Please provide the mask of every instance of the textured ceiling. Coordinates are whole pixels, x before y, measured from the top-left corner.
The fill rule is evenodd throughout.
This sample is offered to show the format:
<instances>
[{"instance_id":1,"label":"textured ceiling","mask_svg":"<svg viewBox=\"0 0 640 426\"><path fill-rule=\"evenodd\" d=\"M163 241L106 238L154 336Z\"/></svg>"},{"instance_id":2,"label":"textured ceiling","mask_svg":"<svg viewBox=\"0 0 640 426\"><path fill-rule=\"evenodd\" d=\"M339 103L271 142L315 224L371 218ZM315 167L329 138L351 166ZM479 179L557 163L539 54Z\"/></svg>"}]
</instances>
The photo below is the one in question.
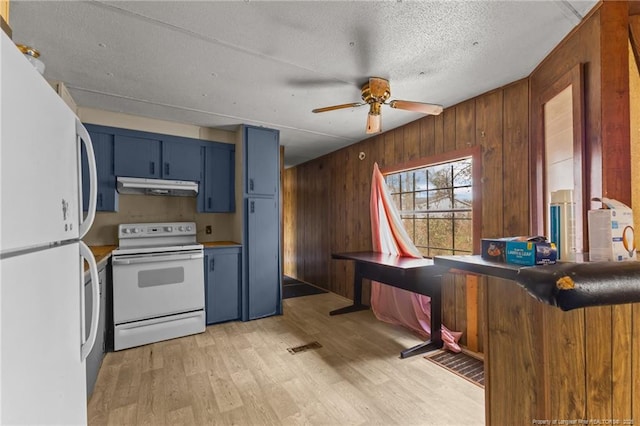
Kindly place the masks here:
<instances>
[{"instance_id":1,"label":"textured ceiling","mask_svg":"<svg viewBox=\"0 0 640 426\"><path fill-rule=\"evenodd\" d=\"M360 87L371 75L390 79L392 98L441 104L446 107L528 75L597 2L593 1L467 1L463 2L353 1L306 1L288 2L254 1L203 2L177 1L91 2L11 1L10 19L15 41L40 49L47 79L65 81L78 105L215 128L232 129L242 122L280 129L287 166L298 164L366 138L365 129L367 106L316 114L310 113L313 108L360 101ZM382 107L382 130L389 130L420 118L422 114Z\"/></svg>"}]
</instances>

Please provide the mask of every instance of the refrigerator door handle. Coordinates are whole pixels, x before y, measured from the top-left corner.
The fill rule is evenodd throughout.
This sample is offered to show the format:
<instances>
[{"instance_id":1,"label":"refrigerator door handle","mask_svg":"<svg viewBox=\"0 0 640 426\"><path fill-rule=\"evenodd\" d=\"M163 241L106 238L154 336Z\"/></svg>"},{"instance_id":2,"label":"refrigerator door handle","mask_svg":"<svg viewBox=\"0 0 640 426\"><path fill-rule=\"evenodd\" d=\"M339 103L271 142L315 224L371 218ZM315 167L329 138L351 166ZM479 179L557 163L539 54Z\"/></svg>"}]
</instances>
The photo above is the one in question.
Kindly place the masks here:
<instances>
[{"instance_id":1,"label":"refrigerator door handle","mask_svg":"<svg viewBox=\"0 0 640 426\"><path fill-rule=\"evenodd\" d=\"M97 194L98 190L97 183L97 171L94 151L91 139L88 132L76 116L76 133L81 142L85 145L88 163L89 175L89 181L90 187L88 208L86 217L82 221L83 213L83 207L81 202L79 206L80 216L81 221L79 225L79 238L85 237L92 225L95 218L97 199ZM81 160L80 156L78 156L79 163ZM79 164L79 170L81 170L81 165Z\"/></svg>"},{"instance_id":2,"label":"refrigerator door handle","mask_svg":"<svg viewBox=\"0 0 640 426\"><path fill-rule=\"evenodd\" d=\"M93 307L91 315L92 315L89 335L86 340L81 344L81 360L84 361L91 351L95 343L97 335L100 309L99 279L96 261L92 253L88 247L83 241L79 241L80 255L88 262L91 278L92 304ZM82 312L82 324L84 324L86 312ZM80 280L82 286L84 287L84 280Z\"/></svg>"}]
</instances>

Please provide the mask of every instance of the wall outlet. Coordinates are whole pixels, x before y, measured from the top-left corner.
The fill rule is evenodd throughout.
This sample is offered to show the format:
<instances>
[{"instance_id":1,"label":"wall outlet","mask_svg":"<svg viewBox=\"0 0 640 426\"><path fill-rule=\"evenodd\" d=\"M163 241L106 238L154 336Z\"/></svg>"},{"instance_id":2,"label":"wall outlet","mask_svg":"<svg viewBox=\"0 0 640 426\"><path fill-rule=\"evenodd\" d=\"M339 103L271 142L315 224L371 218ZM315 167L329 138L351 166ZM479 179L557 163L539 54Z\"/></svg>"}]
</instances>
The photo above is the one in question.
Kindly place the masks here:
<instances>
[{"instance_id":1,"label":"wall outlet","mask_svg":"<svg viewBox=\"0 0 640 426\"><path fill-rule=\"evenodd\" d=\"M207 234L211 234L212 232L212 226L208 225L205 228L206 235Z\"/></svg>"}]
</instances>

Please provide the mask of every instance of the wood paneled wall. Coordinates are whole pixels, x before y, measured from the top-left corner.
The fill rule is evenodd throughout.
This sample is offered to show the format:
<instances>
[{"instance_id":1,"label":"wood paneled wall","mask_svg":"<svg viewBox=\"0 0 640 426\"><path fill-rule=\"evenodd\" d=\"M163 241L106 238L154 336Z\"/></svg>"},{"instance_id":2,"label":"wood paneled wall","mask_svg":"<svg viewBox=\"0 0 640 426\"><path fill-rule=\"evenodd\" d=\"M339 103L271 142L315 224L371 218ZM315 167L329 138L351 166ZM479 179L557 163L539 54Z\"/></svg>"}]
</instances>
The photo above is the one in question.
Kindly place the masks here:
<instances>
[{"instance_id":1,"label":"wood paneled wall","mask_svg":"<svg viewBox=\"0 0 640 426\"><path fill-rule=\"evenodd\" d=\"M9 0L0 0L0 29L6 33L11 39L12 35L12 31L9 25L9 15L10 9L9 4Z\"/></svg>"},{"instance_id":2,"label":"wood paneled wall","mask_svg":"<svg viewBox=\"0 0 640 426\"><path fill-rule=\"evenodd\" d=\"M528 223L528 80L521 80L506 87L495 90L447 109L440 116L428 116L399 128L383 133L320 158L286 170L284 182L284 270L286 274L322 287L352 299L353 266L351 262L331 260L331 252L369 250L372 246L369 212L370 188L374 161L383 169L419 159L480 145L482 153L482 180L475 183L482 186L482 237L527 234ZM468 309L465 276L448 274L445 279L443 319L448 328L464 332L462 343L467 344L468 311L477 318L471 318L472 323L478 322L481 332L484 326L485 279L480 278L478 288L479 308ZM483 346L483 333L474 333L479 351ZM365 154L364 160L358 159L361 152Z\"/></svg>"},{"instance_id":3,"label":"wood paneled wall","mask_svg":"<svg viewBox=\"0 0 640 426\"><path fill-rule=\"evenodd\" d=\"M487 424L531 424L533 420L571 420L593 424L631 424L640 421L640 336L637 330L640 311L638 304L597 307L565 312L537 302L510 281L490 280L487 289L487 341L485 345ZM604 196L630 202L628 55L627 2L605 2L556 48L530 76L530 94L532 102L558 78L572 68L581 64L584 68L584 114L587 197ZM540 140L541 114L531 107L531 143Z\"/></svg>"},{"instance_id":4,"label":"wood paneled wall","mask_svg":"<svg viewBox=\"0 0 640 426\"><path fill-rule=\"evenodd\" d=\"M530 141L539 141L541 115L528 106L557 78L578 65L584 69L584 116L586 197L606 196L630 203L629 116L628 61L627 46L629 3L612 1L601 3L534 71L529 78L446 109L441 116L425 118L286 171L285 218L285 272L351 298L352 264L330 260L331 251L367 250L371 248L368 205L371 168L375 160L383 167L478 144L482 150L482 236L488 237L531 233L529 154ZM480 279L478 297L478 316L481 320L486 373L486 420L488 424L531 424L533 420L587 422L591 424L631 424L640 420L640 304L588 308L565 312L538 302L513 282L497 279ZM448 275L445 293L444 320L449 327L466 331L466 288L461 277ZM358 160L359 151L367 155L363 161Z\"/></svg>"},{"instance_id":5,"label":"wood paneled wall","mask_svg":"<svg viewBox=\"0 0 640 426\"><path fill-rule=\"evenodd\" d=\"M6 23L9 23L9 9L10 11L9 4L9 0L0 0L0 16L4 19Z\"/></svg>"}]
</instances>

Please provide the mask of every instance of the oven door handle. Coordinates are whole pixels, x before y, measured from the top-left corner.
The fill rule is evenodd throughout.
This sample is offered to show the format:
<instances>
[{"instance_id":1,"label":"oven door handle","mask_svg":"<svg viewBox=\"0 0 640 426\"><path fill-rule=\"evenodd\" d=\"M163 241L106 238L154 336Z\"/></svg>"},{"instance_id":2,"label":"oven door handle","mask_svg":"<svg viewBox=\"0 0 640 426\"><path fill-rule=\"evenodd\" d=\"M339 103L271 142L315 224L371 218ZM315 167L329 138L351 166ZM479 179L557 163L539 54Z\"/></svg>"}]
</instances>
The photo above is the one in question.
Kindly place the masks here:
<instances>
[{"instance_id":1,"label":"oven door handle","mask_svg":"<svg viewBox=\"0 0 640 426\"><path fill-rule=\"evenodd\" d=\"M126 257L120 258L113 257L112 261L113 265L123 265L140 264L173 261L187 260L200 259L204 257L203 253L201 252L199 253L183 254L161 255L148 256L127 258Z\"/></svg>"}]
</instances>

